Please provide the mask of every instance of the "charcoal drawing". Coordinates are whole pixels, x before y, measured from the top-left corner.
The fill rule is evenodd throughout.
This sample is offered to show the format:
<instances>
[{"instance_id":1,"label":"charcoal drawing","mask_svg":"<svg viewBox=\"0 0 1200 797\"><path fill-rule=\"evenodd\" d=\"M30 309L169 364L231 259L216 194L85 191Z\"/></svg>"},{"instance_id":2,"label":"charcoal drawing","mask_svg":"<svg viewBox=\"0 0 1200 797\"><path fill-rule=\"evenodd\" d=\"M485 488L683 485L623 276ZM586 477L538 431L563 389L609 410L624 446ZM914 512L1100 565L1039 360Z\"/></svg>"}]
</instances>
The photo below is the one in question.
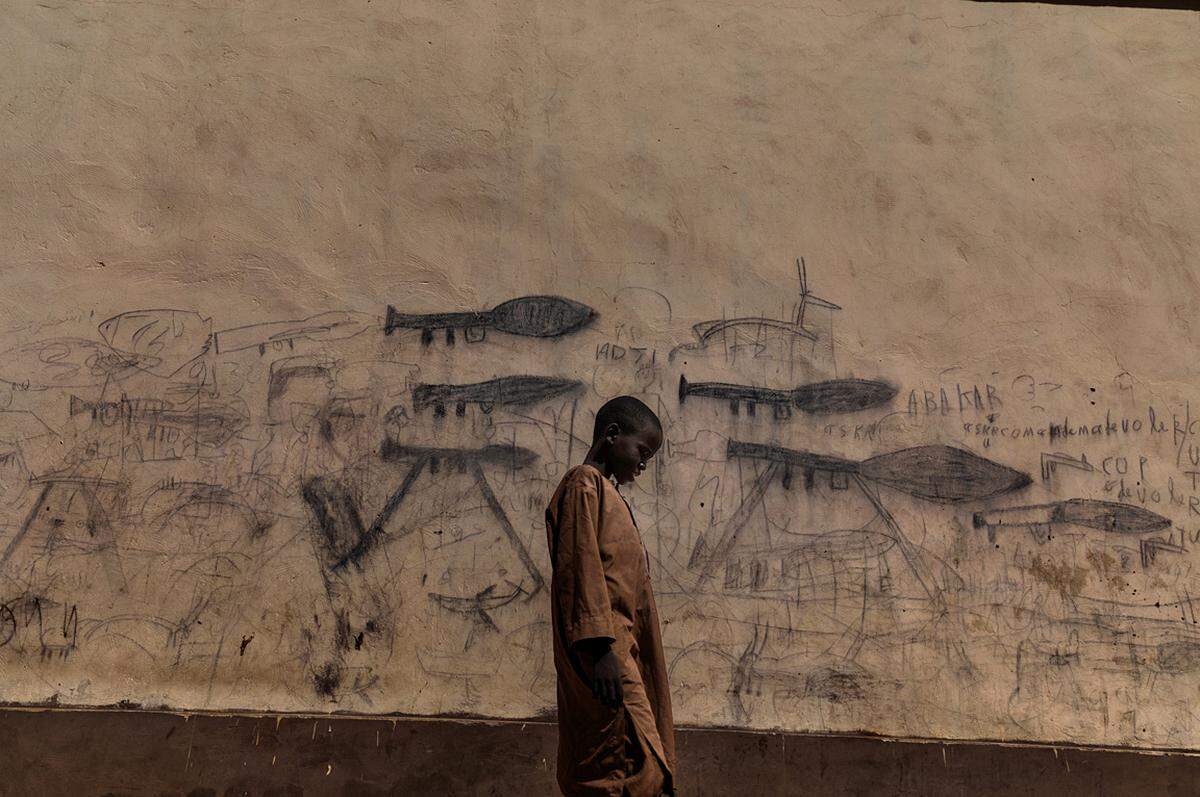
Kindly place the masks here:
<instances>
[{"instance_id":1,"label":"charcoal drawing","mask_svg":"<svg viewBox=\"0 0 1200 797\"><path fill-rule=\"evenodd\" d=\"M535 376L507 376L470 384L419 384L412 388L412 402L414 409L433 408L437 415L446 415L446 404L456 405L456 415L463 416L467 404L477 405L483 412L489 413L497 406L523 407L560 396L579 391L584 385L577 380Z\"/></svg>"},{"instance_id":2,"label":"charcoal drawing","mask_svg":"<svg viewBox=\"0 0 1200 797\"><path fill-rule=\"evenodd\" d=\"M784 390L718 382L688 382L685 376L681 375L678 392L681 405L688 396L712 398L729 402L731 412L736 415L744 404L748 415L753 415L756 403L772 406L776 418L790 417L792 405L808 414L829 414L858 412L885 404L895 396L897 389L885 383L871 380L850 379L832 380L802 385L790 390Z\"/></svg>"},{"instance_id":3,"label":"charcoal drawing","mask_svg":"<svg viewBox=\"0 0 1200 797\"><path fill-rule=\"evenodd\" d=\"M914 716L946 718L927 701L932 692L989 684L1000 698L978 708L979 725L1033 738L1099 727L1105 706L1080 684L1098 672L1115 684L1104 699L1175 705L1145 674L1166 682L1200 675L1200 647L1188 564L1197 534L1178 519L1200 510L1192 482L1200 449L1189 407L1109 411L1098 421L1038 415L1066 392L1058 380L1018 374L1009 392L953 372L949 387L850 377L838 361L830 303L811 295L801 260L799 303L789 321L751 315L694 324L696 339L661 354L624 311L647 306L661 322L677 312L662 292L621 291L603 320L582 301L529 294L478 312L414 313L334 309L237 324L197 309L130 309L6 346L0 440L0 655L39 672L85 673L122 656L154 670L166 684L202 683L201 706L230 705L229 674L248 666L289 705L357 711L495 711L498 684L515 668L526 673L520 699L543 707L553 682L545 654L548 562L537 537L545 495L585 447L583 434L604 394L633 384L664 419L663 469L627 497L639 521L662 609L670 672L684 717L749 727L800 722L828 730L867 726L881 705L923 706ZM428 682L429 693L399 688Z\"/></svg>"},{"instance_id":4,"label":"charcoal drawing","mask_svg":"<svg viewBox=\"0 0 1200 797\"><path fill-rule=\"evenodd\" d=\"M478 342L484 340L488 328L512 335L540 338L558 337L575 331L592 322L596 315L592 309L576 301L556 296L525 296L503 302L488 311L474 312L411 314L402 313L390 304L386 310L385 332L390 335L402 329L422 330L422 344L431 344L433 330L444 330L446 345L454 345L454 330L462 330L468 342Z\"/></svg>"}]
</instances>

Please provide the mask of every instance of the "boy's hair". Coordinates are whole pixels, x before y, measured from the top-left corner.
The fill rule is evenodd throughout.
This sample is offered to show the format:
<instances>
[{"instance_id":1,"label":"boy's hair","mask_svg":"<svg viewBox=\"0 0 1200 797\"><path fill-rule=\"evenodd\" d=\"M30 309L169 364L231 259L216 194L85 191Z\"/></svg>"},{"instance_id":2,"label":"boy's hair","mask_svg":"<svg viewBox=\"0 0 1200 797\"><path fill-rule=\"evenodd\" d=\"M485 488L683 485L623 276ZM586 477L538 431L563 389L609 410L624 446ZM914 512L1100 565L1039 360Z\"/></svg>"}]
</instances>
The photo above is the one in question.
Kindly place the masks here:
<instances>
[{"instance_id":1,"label":"boy's hair","mask_svg":"<svg viewBox=\"0 0 1200 797\"><path fill-rule=\"evenodd\" d=\"M623 433L633 433L648 428L656 429L661 435L663 428L658 417L647 405L635 397L626 395L617 397L606 402L596 414L593 436L593 442L601 438L609 425L615 423Z\"/></svg>"}]
</instances>

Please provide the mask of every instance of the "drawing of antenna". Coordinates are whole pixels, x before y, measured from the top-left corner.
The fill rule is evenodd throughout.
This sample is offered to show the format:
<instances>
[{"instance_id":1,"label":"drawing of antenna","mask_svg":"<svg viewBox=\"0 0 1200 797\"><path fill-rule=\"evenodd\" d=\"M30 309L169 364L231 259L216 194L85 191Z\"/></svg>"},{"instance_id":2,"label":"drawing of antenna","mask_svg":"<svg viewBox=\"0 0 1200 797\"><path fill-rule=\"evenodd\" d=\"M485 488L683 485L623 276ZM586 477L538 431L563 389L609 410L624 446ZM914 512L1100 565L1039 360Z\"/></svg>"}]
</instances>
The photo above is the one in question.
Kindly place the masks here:
<instances>
[{"instance_id":1,"label":"drawing of antenna","mask_svg":"<svg viewBox=\"0 0 1200 797\"><path fill-rule=\"evenodd\" d=\"M795 323L798 328L807 332L804 322L806 309L809 302L823 308L834 310L841 310L840 306L819 297L812 295L808 288L805 258L801 257L796 259L800 285L800 301L795 314Z\"/></svg>"}]
</instances>

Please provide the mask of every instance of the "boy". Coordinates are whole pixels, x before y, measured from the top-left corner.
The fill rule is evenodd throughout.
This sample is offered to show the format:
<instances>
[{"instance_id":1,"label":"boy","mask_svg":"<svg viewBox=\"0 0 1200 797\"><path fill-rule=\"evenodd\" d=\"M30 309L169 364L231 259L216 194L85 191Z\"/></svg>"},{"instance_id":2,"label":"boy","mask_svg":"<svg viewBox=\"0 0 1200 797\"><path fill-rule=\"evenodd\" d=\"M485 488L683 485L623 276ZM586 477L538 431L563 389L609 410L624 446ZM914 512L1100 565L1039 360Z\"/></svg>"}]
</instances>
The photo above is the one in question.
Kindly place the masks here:
<instances>
[{"instance_id":1,"label":"boy","mask_svg":"<svg viewBox=\"0 0 1200 797\"><path fill-rule=\"evenodd\" d=\"M616 486L633 482L662 444L662 425L654 413L638 399L623 395L604 404L596 415L592 445L584 462L567 472L547 507L546 525L553 570L551 593L559 725L557 778L564 795L652 797L673 793L674 741L667 673L649 575L649 560L630 508Z\"/></svg>"}]
</instances>

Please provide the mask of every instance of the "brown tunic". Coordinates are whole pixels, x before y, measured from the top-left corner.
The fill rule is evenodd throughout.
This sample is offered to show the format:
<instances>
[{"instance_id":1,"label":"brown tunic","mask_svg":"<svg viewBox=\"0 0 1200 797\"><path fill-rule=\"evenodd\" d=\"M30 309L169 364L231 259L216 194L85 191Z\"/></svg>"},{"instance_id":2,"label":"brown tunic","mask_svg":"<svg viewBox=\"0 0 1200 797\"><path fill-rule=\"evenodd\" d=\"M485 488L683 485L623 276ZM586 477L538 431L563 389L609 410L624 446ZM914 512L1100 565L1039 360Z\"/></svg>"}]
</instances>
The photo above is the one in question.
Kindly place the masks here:
<instances>
[{"instance_id":1,"label":"brown tunic","mask_svg":"<svg viewBox=\"0 0 1200 797\"><path fill-rule=\"evenodd\" d=\"M565 795L657 795L659 787L671 793L675 763L673 724L659 621L649 578L648 558L630 509L613 484L591 465L579 465L568 471L547 508L547 536L553 564L552 602L559 727L557 778ZM605 707L591 692L580 659L569 652L576 642L593 638L608 638L621 665L624 705L616 709ZM661 775L665 775L665 785L657 784Z\"/></svg>"}]
</instances>

